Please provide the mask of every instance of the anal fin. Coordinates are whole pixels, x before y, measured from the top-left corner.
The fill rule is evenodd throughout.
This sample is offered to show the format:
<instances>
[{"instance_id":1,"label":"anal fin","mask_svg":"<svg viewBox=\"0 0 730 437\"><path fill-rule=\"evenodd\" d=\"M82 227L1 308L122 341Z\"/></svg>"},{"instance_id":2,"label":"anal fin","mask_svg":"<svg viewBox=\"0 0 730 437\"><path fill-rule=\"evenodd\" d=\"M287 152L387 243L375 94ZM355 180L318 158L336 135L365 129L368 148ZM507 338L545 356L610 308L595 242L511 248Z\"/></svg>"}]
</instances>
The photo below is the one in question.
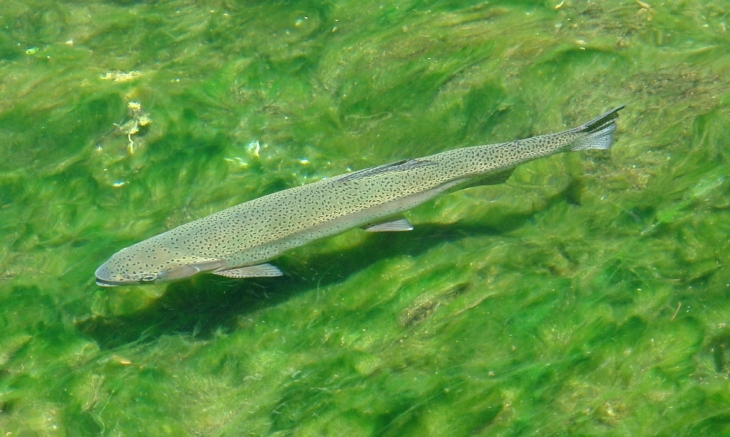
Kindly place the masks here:
<instances>
[{"instance_id":1,"label":"anal fin","mask_svg":"<svg viewBox=\"0 0 730 437\"><path fill-rule=\"evenodd\" d=\"M364 228L367 232L394 232L409 231L413 230L413 226L404 218L399 219L390 221L377 223L369 225Z\"/></svg>"},{"instance_id":2,"label":"anal fin","mask_svg":"<svg viewBox=\"0 0 730 437\"><path fill-rule=\"evenodd\" d=\"M276 277L284 275L279 268L269 263L263 263L265 264L254 265L235 268L224 270L215 271L210 273L230 278L241 278L264 277Z\"/></svg>"}]
</instances>

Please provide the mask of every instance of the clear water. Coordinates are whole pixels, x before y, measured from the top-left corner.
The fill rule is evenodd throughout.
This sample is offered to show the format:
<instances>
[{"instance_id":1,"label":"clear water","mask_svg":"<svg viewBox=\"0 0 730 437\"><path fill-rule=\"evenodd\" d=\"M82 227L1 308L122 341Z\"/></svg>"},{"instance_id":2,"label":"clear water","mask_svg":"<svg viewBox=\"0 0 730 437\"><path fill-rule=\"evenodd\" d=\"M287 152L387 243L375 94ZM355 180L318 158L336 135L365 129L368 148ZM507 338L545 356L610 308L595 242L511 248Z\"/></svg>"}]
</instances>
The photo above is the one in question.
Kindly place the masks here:
<instances>
[{"instance_id":1,"label":"clear water","mask_svg":"<svg viewBox=\"0 0 730 437\"><path fill-rule=\"evenodd\" d=\"M730 112L728 6L721 2L555 1L406 1L136 2L5 0L0 5L0 333L0 429L7 435L216 435L460 436L465 435L721 435L730 432L730 303ZM613 150L560 155L521 166L504 186L473 187L438 199L409 212L413 233L368 235L358 229L296 250L275 261L287 277L242 281L207 276L165 286L101 289L94 284L93 271L115 251L169 228L268 193L348 171L463 146L499 142L571 127L624 103Z\"/></svg>"}]
</instances>

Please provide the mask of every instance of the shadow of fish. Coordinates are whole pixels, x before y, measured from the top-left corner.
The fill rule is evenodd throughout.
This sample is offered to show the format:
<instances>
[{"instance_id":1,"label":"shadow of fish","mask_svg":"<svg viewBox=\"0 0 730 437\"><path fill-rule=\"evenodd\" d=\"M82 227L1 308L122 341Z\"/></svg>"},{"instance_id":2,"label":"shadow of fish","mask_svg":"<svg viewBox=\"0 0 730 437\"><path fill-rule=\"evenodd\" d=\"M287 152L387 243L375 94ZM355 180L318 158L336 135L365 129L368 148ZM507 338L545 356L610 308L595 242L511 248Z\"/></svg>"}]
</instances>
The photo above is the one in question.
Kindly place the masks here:
<instances>
[{"instance_id":1,"label":"shadow of fish","mask_svg":"<svg viewBox=\"0 0 730 437\"><path fill-rule=\"evenodd\" d=\"M475 183L492 184L504 182L516 166L531 160L566 151L610 148L620 106L578 127L566 131L498 144L460 148L420 158L404 160L346 174L278 192L249 201L175 228L119 251L96 270L97 285L105 286L128 285L173 281L206 272L231 278L266 277L281 276L282 272L268 261L293 248L361 226L372 232L405 231L413 229L399 214L447 191L462 188Z\"/></svg>"}]
</instances>

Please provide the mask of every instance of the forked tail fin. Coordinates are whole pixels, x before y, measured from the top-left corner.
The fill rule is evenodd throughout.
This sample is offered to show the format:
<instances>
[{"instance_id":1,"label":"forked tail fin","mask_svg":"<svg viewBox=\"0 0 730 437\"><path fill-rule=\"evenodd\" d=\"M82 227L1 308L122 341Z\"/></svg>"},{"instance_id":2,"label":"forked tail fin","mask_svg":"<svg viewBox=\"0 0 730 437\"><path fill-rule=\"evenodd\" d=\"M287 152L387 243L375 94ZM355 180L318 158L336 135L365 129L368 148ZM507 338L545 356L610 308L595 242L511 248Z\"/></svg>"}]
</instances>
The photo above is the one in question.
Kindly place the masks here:
<instances>
[{"instance_id":1,"label":"forked tail fin","mask_svg":"<svg viewBox=\"0 0 730 437\"><path fill-rule=\"evenodd\" d=\"M624 105L607 112L575 129L574 132L585 134L572 145L570 151L576 151L592 149L609 149L612 143L612 134L616 129L615 121L618 117L618 112L626 106Z\"/></svg>"}]
</instances>

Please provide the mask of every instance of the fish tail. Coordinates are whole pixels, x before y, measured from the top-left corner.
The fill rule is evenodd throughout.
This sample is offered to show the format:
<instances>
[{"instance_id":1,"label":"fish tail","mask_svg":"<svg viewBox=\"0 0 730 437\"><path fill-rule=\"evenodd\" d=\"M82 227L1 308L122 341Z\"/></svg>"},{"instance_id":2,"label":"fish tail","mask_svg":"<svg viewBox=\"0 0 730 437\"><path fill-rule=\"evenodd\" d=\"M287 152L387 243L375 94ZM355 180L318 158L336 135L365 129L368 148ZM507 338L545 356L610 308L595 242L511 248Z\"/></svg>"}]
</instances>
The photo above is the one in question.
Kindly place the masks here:
<instances>
[{"instance_id":1,"label":"fish tail","mask_svg":"<svg viewBox=\"0 0 730 437\"><path fill-rule=\"evenodd\" d=\"M612 143L612 134L616 129L616 125L615 121L618 117L618 112L626 106L624 105L607 112L592 120L573 130L576 133L584 134L570 146L570 151L576 151L592 149L609 149Z\"/></svg>"}]
</instances>

